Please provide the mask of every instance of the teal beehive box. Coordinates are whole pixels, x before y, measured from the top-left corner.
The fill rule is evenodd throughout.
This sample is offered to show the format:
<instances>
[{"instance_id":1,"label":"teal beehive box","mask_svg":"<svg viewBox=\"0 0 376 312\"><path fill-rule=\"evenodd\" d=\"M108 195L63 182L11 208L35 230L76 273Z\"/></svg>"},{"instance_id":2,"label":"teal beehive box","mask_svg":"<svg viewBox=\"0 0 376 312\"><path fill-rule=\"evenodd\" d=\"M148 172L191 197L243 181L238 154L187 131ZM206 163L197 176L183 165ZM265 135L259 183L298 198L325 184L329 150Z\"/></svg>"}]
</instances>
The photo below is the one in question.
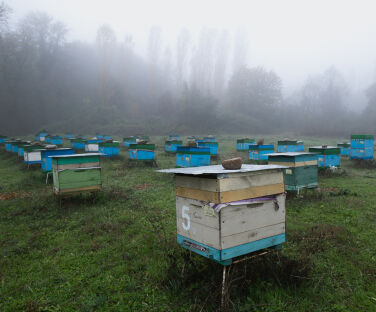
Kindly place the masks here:
<instances>
[{"instance_id":1,"label":"teal beehive box","mask_svg":"<svg viewBox=\"0 0 376 312\"><path fill-rule=\"evenodd\" d=\"M318 156L316 153L296 152L288 152L286 153L274 153L268 155L268 164L275 165L285 166L287 168L283 169L284 177L285 187L287 191L299 191L305 188L316 188L318 185Z\"/></svg>"},{"instance_id":2,"label":"teal beehive box","mask_svg":"<svg viewBox=\"0 0 376 312\"><path fill-rule=\"evenodd\" d=\"M323 145L321 146L314 146L309 148L309 152L316 153L318 154L318 166L319 168L340 167L340 149L339 147Z\"/></svg>"}]
</instances>

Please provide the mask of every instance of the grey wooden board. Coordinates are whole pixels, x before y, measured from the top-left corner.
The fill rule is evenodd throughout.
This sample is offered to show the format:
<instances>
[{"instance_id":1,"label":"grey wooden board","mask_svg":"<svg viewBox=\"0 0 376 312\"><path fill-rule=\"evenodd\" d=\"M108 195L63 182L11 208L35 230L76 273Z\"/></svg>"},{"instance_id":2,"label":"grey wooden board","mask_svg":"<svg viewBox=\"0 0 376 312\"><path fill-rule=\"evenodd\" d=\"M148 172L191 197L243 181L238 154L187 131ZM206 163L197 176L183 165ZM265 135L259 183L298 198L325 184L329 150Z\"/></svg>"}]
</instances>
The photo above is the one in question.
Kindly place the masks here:
<instances>
[{"instance_id":1,"label":"grey wooden board","mask_svg":"<svg viewBox=\"0 0 376 312\"><path fill-rule=\"evenodd\" d=\"M269 237L280 234L285 233L285 222L276 224L247 231L235 234L228 236L221 236L221 249L225 249L237 246Z\"/></svg>"},{"instance_id":2,"label":"grey wooden board","mask_svg":"<svg viewBox=\"0 0 376 312\"><path fill-rule=\"evenodd\" d=\"M271 225L285 222L285 194L277 195L277 199L279 206L279 210L275 209L274 201L269 201L262 203L254 203L246 205L228 206L221 210L221 236L227 236L260 228Z\"/></svg>"},{"instance_id":3,"label":"grey wooden board","mask_svg":"<svg viewBox=\"0 0 376 312\"><path fill-rule=\"evenodd\" d=\"M283 169L285 166L273 165L251 165L243 164L241 169L235 170L226 170L221 166L223 165L203 166L199 167L179 168L165 169L161 170L157 170L157 172L165 173L186 174L191 175L214 174L227 174L229 175L233 173L259 171L277 169Z\"/></svg>"},{"instance_id":4,"label":"grey wooden board","mask_svg":"<svg viewBox=\"0 0 376 312\"><path fill-rule=\"evenodd\" d=\"M217 249L221 249L220 242L220 233L218 229L215 229L196 222L190 221L190 226L188 230L184 229L183 224L186 224L186 220L177 217L177 233L188 238L192 239L196 241Z\"/></svg>"},{"instance_id":5,"label":"grey wooden board","mask_svg":"<svg viewBox=\"0 0 376 312\"><path fill-rule=\"evenodd\" d=\"M176 214L178 218L182 218L182 206L186 206L190 209L184 213L189 215L191 221L202 224L202 225L213 228L219 230L219 216L216 212L214 216L209 216L205 215L203 206L205 206L203 202L197 200L184 198L182 197L176 196Z\"/></svg>"},{"instance_id":6,"label":"grey wooden board","mask_svg":"<svg viewBox=\"0 0 376 312\"><path fill-rule=\"evenodd\" d=\"M52 159L52 157L55 158L59 158L74 157L91 156L95 156L97 155L102 156L105 154L99 153L82 153L80 154L74 154L64 155L50 156Z\"/></svg>"},{"instance_id":7,"label":"grey wooden board","mask_svg":"<svg viewBox=\"0 0 376 312\"><path fill-rule=\"evenodd\" d=\"M267 155L270 156L292 156L309 155L317 155L317 153L305 152L282 152L280 153L272 153Z\"/></svg>"}]
</instances>

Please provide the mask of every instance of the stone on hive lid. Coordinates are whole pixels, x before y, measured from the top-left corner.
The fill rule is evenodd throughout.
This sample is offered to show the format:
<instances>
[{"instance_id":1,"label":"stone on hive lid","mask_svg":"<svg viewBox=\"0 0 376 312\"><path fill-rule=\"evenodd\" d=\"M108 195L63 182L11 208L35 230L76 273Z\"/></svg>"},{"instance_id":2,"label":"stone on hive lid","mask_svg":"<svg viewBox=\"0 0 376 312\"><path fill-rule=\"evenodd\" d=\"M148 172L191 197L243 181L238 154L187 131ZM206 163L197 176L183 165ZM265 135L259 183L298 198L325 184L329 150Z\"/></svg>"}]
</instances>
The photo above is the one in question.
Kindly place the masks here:
<instances>
[{"instance_id":1,"label":"stone on hive lid","mask_svg":"<svg viewBox=\"0 0 376 312\"><path fill-rule=\"evenodd\" d=\"M222 164L223 168L227 170L236 170L241 169L242 165L242 159L241 157L237 157L237 158L228 159L223 161Z\"/></svg>"}]
</instances>

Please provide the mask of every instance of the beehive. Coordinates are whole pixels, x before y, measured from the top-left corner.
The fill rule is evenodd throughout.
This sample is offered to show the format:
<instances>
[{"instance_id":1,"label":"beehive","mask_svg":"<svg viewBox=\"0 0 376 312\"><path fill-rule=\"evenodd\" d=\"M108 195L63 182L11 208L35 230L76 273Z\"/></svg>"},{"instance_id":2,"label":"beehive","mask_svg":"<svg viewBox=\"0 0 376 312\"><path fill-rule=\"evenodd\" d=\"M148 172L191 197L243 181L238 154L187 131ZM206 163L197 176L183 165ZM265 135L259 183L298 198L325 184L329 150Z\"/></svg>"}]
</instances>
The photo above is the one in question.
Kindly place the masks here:
<instances>
[{"instance_id":1,"label":"beehive","mask_svg":"<svg viewBox=\"0 0 376 312\"><path fill-rule=\"evenodd\" d=\"M318 167L321 168L336 167L340 167L340 148L333 146L315 146L309 148L309 152L316 153L318 154Z\"/></svg>"},{"instance_id":2,"label":"beehive","mask_svg":"<svg viewBox=\"0 0 376 312\"><path fill-rule=\"evenodd\" d=\"M136 141L136 137L132 136L131 137L127 137L123 138L123 146L128 147L132 144L136 144L137 143Z\"/></svg>"},{"instance_id":3,"label":"beehive","mask_svg":"<svg viewBox=\"0 0 376 312\"><path fill-rule=\"evenodd\" d=\"M53 180L53 187L55 194L62 194L92 191L97 191L101 189L102 183L100 159L100 153L87 153L84 154L52 156Z\"/></svg>"},{"instance_id":4,"label":"beehive","mask_svg":"<svg viewBox=\"0 0 376 312\"><path fill-rule=\"evenodd\" d=\"M23 158L24 156L24 148L31 145L29 144L32 142L28 142L23 144L18 145L18 156Z\"/></svg>"},{"instance_id":5,"label":"beehive","mask_svg":"<svg viewBox=\"0 0 376 312\"><path fill-rule=\"evenodd\" d=\"M203 136L203 141L206 142L216 142L216 141L215 137L211 136L205 136L204 138Z\"/></svg>"},{"instance_id":6,"label":"beehive","mask_svg":"<svg viewBox=\"0 0 376 312\"><path fill-rule=\"evenodd\" d=\"M210 165L210 149L206 147L198 147L182 146L177 148L176 159L176 166L179 167L193 167L206 166Z\"/></svg>"},{"instance_id":7,"label":"beehive","mask_svg":"<svg viewBox=\"0 0 376 312\"><path fill-rule=\"evenodd\" d=\"M103 138L105 140L112 140L112 136L108 135L104 135Z\"/></svg>"},{"instance_id":8,"label":"beehive","mask_svg":"<svg viewBox=\"0 0 376 312\"><path fill-rule=\"evenodd\" d=\"M218 144L217 142L207 141L199 141L198 143L197 141L197 146L200 147L209 148L211 157L212 156L218 156L219 150Z\"/></svg>"},{"instance_id":9,"label":"beehive","mask_svg":"<svg viewBox=\"0 0 376 312\"><path fill-rule=\"evenodd\" d=\"M116 141L112 141L108 142L108 141L106 142L102 142L98 143L99 149L99 153L100 153L105 157L109 157L118 156L119 154L119 150L120 142Z\"/></svg>"},{"instance_id":10,"label":"beehive","mask_svg":"<svg viewBox=\"0 0 376 312\"><path fill-rule=\"evenodd\" d=\"M0 144L6 143L4 142L7 140L7 136L0 135Z\"/></svg>"},{"instance_id":11,"label":"beehive","mask_svg":"<svg viewBox=\"0 0 376 312\"><path fill-rule=\"evenodd\" d=\"M41 151L41 168L43 172L48 172L52 171L52 157L55 156L66 155L70 155L75 154L74 150L71 148L57 148L53 149L45 149Z\"/></svg>"},{"instance_id":12,"label":"beehive","mask_svg":"<svg viewBox=\"0 0 376 312\"><path fill-rule=\"evenodd\" d=\"M41 164L41 153L44 148L44 146L42 145L30 145L24 147L24 163L28 165L33 164Z\"/></svg>"},{"instance_id":13,"label":"beehive","mask_svg":"<svg viewBox=\"0 0 376 312\"><path fill-rule=\"evenodd\" d=\"M282 166L269 165L245 165L239 170L224 170L221 165L205 167L161 170L158 172L175 173L175 180L177 232L177 240L180 245L189 250L225 265L231 264L233 258L248 254L259 250L271 247L279 248L285 240L285 199Z\"/></svg>"},{"instance_id":14,"label":"beehive","mask_svg":"<svg viewBox=\"0 0 376 312\"><path fill-rule=\"evenodd\" d=\"M238 139L237 142L237 150L240 151L248 151L250 145L256 145L256 143L254 139L244 138L242 139Z\"/></svg>"},{"instance_id":15,"label":"beehive","mask_svg":"<svg viewBox=\"0 0 376 312\"><path fill-rule=\"evenodd\" d=\"M16 140L16 141L12 143L12 149L11 151L16 154L18 155L18 152L19 146L25 145L30 143L30 142L18 140Z\"/></svg>"},{"instance_id":16,"label":"beehive","mask_svg":"<svg viewBox=\"0 0 376 312\"><path fill-rule=\"evenodd\" d=\"M130 144L129 151L129 160L140 161L153 161L155 158L155 144Z\"/></svg>"},{"instance_id":17,"label":"beehive","mask_svg":"<svg viewBox=\"0 0 376 312\"><path fill-rule=\"evenodd\" d=\"M6 140L4 143L4 148L7 152L11 152L12 150L12 144L16 142L16 141L13 140L15 139L8 139L10 140Z\"/></svg>"},{"instance_id":18,"label":"beehive","mask_svg":"<svg viewBox=\"0 0 376 312\"><path fill-rule=\"evenodd\" d=\"M165 151L168 153L176 153L177 149L179 146L183 146L183 142L179 140L167 140L165 143Z\"/></svg>"},{"instance_id":19,"label":"beehive","mask_svg":"<svg viewBox=\"0 0 376 312\"><path fill-rule=\"evenodd\" d=\"M86 153L91 152L99 153L99 143L103 142L103 140L97 137L95 138L86 140L85 143L85 151Z\"/></svg>"},{"instance_id":20,"label":"beehive","mask_svg":"<svg viewBox=\"0 0 376 312\"><path fill-rule=\"evenodd\" d=\"M359 134L357 135L351 135L351 144L350 159L373 159L374 140L374 136L372 135Z\"/></svg>"},{"instance_id":21,"label":"beehive","mask_svg":"<svg viewBox=\"0 0 376 312\"><path fill-rule=\"evenodd\" d=\"M84 150L85 148L85 139L79 138L74 138L70 139L70 147L76 150Z\"/></svg>"},{"instance_id":22,"label":"beehive","mask_svg":"<svg viewBox=\"0 0 376 312\"><path fill-rule=\"evenodd\" d=\"M249 148L249 159L252 160L268 160L268 154L274 153L274 145L250 145Z\"/></svg>"},{"instance_id":23,"label":"beehive","mask_svg":"<svg viewBox=\"0 0 376 312\"><path fill-rule=\"evenodd\" d=\"M73 138L73 134L69 133L68 133L66 134L65 135L65 139L69 139Z\"/></svg>"},{"instance_id":24,"label":"beehive","mask_svg":"<svg viewBox=\"0 0 376 312\"><path fill-rule=\"evenodd\" d=\"M317 154L313 153L297 152L289 152L285 153L274 153L268 155L268 164L275 165L285 166L289 168L283 169L284 175L284 179L285 187L287 191L299 191L305 188L316 188L318 185L318 167Z\"/></svg>"},{"instance_id":25,"label":"beehive","mask_svg":"<svg viewBox=\"0 0 376 312\"><path fill-rule=\"evenodd\" d=\"M282 140L278 141L278 149L277 147L278 152L303 152L304 150L304 143L303 141L291 140Z\"/></svg>"},{"instance_id":26,"label":"beehive","mask_svg":"<svg viewBox=\"0 0 376 312\"><path fill-rule=\"evenodd\" d=\"M48 135L48 131L44 129L45 130L40 131L36 136L36 141L45 142L46 138Z\"/></svg>"},{"instance_id":27,"label":"beehive","mask_svg":"<svg viewBox=\"0 0 376 312\"><path fill-rule=\"evenodd\" d=\"M55 145L62 145L63 143L63 137L55 135L51 136L49 136L50 140L50 142L48 143Z\"/></svg>"},{"instance_id":28,"label":"beehive","mask_svg":"<svg viewBox=\"0 0 376 312\"><path fill-rule=\"evenodd\" d=\"M337 147L340 148L340 155L349 156L350 156L351 146L351 144L347 142L342 142L344 143L339 143L338 142Z\"/></svg>"}]
</instances>

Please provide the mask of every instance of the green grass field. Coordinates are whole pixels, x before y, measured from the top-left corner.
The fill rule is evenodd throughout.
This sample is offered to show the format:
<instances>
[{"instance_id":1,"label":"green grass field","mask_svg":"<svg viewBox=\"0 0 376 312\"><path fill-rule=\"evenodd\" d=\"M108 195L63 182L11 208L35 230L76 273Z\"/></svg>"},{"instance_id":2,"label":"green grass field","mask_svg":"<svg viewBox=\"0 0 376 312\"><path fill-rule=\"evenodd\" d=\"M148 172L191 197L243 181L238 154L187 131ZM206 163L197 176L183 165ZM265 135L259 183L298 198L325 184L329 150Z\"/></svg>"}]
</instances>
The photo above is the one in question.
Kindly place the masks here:
<instances>
[{"instance_id":1,"label":"green grass field","mask_svg":"<svg viewBox=\"0 0 376 312\"><path fill-rule=\"evenodd\" d=\"M0 156L0 311L215 311L219 308L222 266L195 254L191 254L176 243L175 199L172 176L156 173L152 167L127 167L127 152L123 148L118 159L102 161L103 171L103 191L96 196L86 194L63 199L61 203L53 196L51 184L46 185L44 176L39 168L27 169L15 155L6 152L1 145ZM344 173L319 176L320 191L312 191L287 199L287 240L281 251L231 266L230 305L233 311L376 311L376 168L357 168L352 162L342 159ZM160 168L175 167L175 157L164 153L163 137L153 137L152 142L158 144L157 161ZM221 160L236 155L236 138L232 136L219 136ZM320 143L335 144L342 139L305 138L306 147ZM276 143L279 137L265 137L265 143Z\"/></svg>"}]
</instances>

